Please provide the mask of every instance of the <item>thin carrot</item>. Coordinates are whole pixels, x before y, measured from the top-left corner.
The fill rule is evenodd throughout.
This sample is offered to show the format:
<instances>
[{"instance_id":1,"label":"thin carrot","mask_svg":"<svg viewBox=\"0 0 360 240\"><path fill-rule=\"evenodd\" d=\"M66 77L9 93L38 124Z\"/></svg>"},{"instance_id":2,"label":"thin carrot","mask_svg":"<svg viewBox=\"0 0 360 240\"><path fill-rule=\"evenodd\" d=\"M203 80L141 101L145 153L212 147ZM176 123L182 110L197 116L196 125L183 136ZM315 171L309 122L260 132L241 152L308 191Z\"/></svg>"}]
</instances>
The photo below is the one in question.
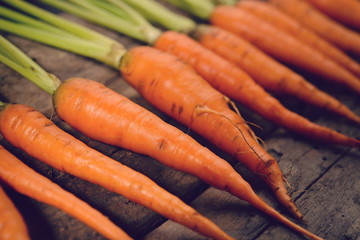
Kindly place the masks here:
<instances>
[{"instance_id":1,"label":"thin carrot","mask_svg":"<svg viewBox=\"0 0 360 240\"><path fill-rule=\"evenodd\" d=\"M300 22L307 27L311 29L319 35L335 45L348 52L354 53L360 56L360 34L347 28L341 24L331 19L310 5L308 2L300 0L270 0L270 4L271 3L289 15L296 19Z\"/></svg>"},{"instance_id":2,"label":"thin carrot","mask_svg":"<svg viewBox=\"0 0 360 240\"><path fill-rule=\"evenodd\" d=\"M80 141L60 129L44 116L32 108L24 105L17 104L15 105L7 105L0 113L0 131L3 136L15 146L23 150L32 156L44 162L57 169L61 170L85 180L102 186L109 190L120 194L131 200L147 207L159 213L168 218L186 226L204 235L217 239L232 239L221 230L212 222L198 213L175 196L169 193L160 187L149 178L90 148ZM79 98L77 104L81 104L81 100L86 101L86 98ZM124 101L125 105L131 101ZM86 118L85 122L92 118ZM98 221L98 218L92 219Z\"/></svg>"},{"instance_id":3,"label":"thin carrot","mask_svg":"<svg viewBox=\"0 0 360 240\"><path fill-rule=\"evenodd\" d=\"M327 15L351 27L355 28L360 29L360 4L358 0L340 0L342 1L334 0L306 0L318 9L323 12Z\"/></svg>"},{"instance_id":4,"label":"thin carrot","mask_svg":"<svg viewBox=\"0 0 360 240\"><path fill-rule=\"evenodd\" d=\"M317 88L306 80L300 75L278 62L245 40L231 33L216 27L201 25L196 32L196 38L200 44L218 54L236 65L247 72L255 81L266 89L273 92L294 96L308 103L328 110L343 116L355 122L359 123L359 117L343 104L333 97Z\"/></svg>"},{"instance_id":5,"label":"thin carrot","mask_svg":"<svg viewBox=\"0 0 360 240\"><path fill-rule=\"evenodd\" d=\"M42 202L56 207L80 220L104 236L109 239L130 240L131 238L122 230L113 223L104 215L70 193L64 190L58 185L34 171L23 163L17 158L1 146L0 147L0 179L21 193Z\"/></svg>"},{"instance_id":6,"label":"thin carrot","mask_svg":"<svg viewBox=\"0 0 360 240\"><path fill-rule=\"evenodd\" d=\"M246 39L270 55L280 60L307 70L317 74L327 79L346 86L350 89L360 94L360 80L344 68L329 58L320 53L319 51L301 42L301 41L269 24L255 16L243 10L236 7L222 6L218 6L214 10L209 21L214 25L223 28L240 36Z\"/></svg>"},{"instance_id":7,"label":"thin carrot","mask_svg":"<svg viewBox=\"0 0 360 240\"><path fill-rule=\"evenodd\" d=\"M236 6L240 8L253 14L276 27L292 35L305 43L318 50L323 54L331 58L339 64L351 71L355 76L360 77L360 65L345 53L337 47L330 43L326 40L318 35L308 28L304 26L295 19L289 16L284 13L279 9L267 2L244 0L246 1L240 1ZM339 1L333 1L339 3ZM326 6L332 6L331 4ZM359 21L360 24L360 18Z\"/></svg>"},{"instance_id":8,"label":"thin carrot","mask_svg":"<svg viewBox=\"0 0 360 240\"><path fill-rule=\"evenodd\" d=\"M228 102L224 96L214 89L204 80L188 65L179 60L174 56L149 47L137 47L130 50L124 57L121 63L120 68L125 79L135 88L153 105L203 136L222 149L241 159L243 163L267 182L273 190L280 201L294 213L298 211L282 183L283 177L275 160L259 144L244 120L227 106ZM286 225L290 226L291 222L286 221L279 213L259 202L259 198L251 192L241 188L234 189L229 183L236 181L230 179L234 177L236 173L232 173L225 189L238 197L247 201ZM147 70L155 68L159 71L149 75ZM305 232L301 233L312 238L316 237Z\"/></svg>"},{"instance_id":9,"label":"thin carrot","mask_svg":"<svg viewBox=\"0 0 360 240\"><path fill-rule=\"evenodd\" d=\"M170 52L189 64L214 87L227 96L234 100L238 101L261 115L283 127L298 134L307 136L307 137L330 143L342 143L359 145L359 141L354 139L349 138L331 129L314 124L305 118L287 109L275 98L270 95L251 78L234 65L209 50L205 49L195 41L185 35L175 32L165 32L158 40L155 44L155 47L164 51ZM342 108L350 113L351 111L337 101L332 102L337 109ZM360 123L360 117L351 114L358 123ZM219 44L218 46L224 46Z\"/></svg>"},{"instance_id":10,"label":"thin carrot","mask_svg":"<svg viewBox=\"0 0 360 240\"><path fill-rule=\"evenodd\" d=\"M20 213L9 197L6 194L0 184L0 240L31 240L24 220ZM5 160L4 159L0 159L0 163ZM0 152L2 147L0 145Z\"/></svg>"}]
</instances>

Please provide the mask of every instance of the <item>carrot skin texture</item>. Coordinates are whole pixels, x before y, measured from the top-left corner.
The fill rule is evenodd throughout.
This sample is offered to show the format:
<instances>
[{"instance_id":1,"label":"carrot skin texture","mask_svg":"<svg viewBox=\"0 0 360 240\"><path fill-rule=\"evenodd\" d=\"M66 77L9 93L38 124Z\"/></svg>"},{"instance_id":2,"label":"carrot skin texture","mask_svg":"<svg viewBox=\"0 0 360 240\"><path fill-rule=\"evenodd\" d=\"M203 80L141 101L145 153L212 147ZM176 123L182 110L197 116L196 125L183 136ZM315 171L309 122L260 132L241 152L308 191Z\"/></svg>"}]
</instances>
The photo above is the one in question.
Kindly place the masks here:
<instances>
[{"instance_id":1,"label":"carrot skin texture","mask_svg":"<svg viewBox=\"0 0 360 240\"><path fill-rule=\"evenodd\" d=\"M274 5L280 9L287 14L291 16L307 27L311 29L319 35L335 45L339 47L345 51L360 55L360 34L347 28L341 24L331 19L313 7L308 3L304 1L296 0L270 0L270 3Z\"/></svg>"},{"instance_id":2,"label":"carrot skin texture","mask_svg":"<svg viewBox=\"0 0 360 240\"><path fill-rule=\"evenodd\" d=\"M256 82L267 90L281 94L285 94L293 96L306 102L345 117L353 122L360 123L358 116L345 105L333 97L317 88L306 80L301 76L273 59L255 47L245 40L231 33L219 28L206 26L197 31L196 38L200 44L216 53L231 62L235 64L241 69L247 72ZM262 71L258 71L259 67Z\"/></svg>"},{"instance_id":3,"label":"carrot skin texture","mask_svg":"<svg viewBox=\"0 0 360 240\"><path fill-rule=\"evenodd\" d=\"M268 54L280 60L307 70L321 76L326 79L346 86L357 93L360 93L360 80L344 68L329 58L325 56L315 49L301 42L301 41L263 21L255 16L239 8L226 6L217 6L211 16L210 20L213 25L223 28L246 39L263 50Z\"/></svg>"},{"instance_id":4,"label":"carrot skin texture","mask_svg":"<svg viewBox=\"0 0 360 240\"><path fill-rule=\"evenodd\" d=\"M20 148L32 156L58 169L95 184L101 185L111 191L118 193L163 215L168 218L184 225L207 236L217 239L233 239L227 235L212 222L198 213L192 208L184 203L177 197L169 193L160 187L149 178L106 156L90 148L83 143L60 129L56 126L48 119L40 113L29 107L22 105L10 105L0 112L0 130L3 136L16 147Z\"/></svg>"},{"instance_id":5,"label":"carrot skin texture","mask_svg":"<svg viewBox=\"0 0 360 240\"><path fill-rule=\"evenodd\" d=\"M93 208L70 193L64 190L59 186L48 179L37 173L23 163L13 155L0 146L0 178L19 192L44 203L54 206L79 219L98 232L109 239L129 240L133 239L114 224L105 216Z\"/></svg>"},{"instance_id":6,"label":"carrot skin texture","mask_svg":"<svg viewBox=\"0 0 360 240\"><path fill-rule=\"evenodd\" d=\"M0 185L0 239L5 240L30 240L30 238L25 221L16 207L11 200L6 194L2 187ZM2 151L3 147L0 145L0 152ZM4 159L0 158L0 162L5 161Z\"/></svg>"},{"instance_id":7,"label":"carrot skin texture","mask_svg":"<svg viewBox=\"0 0 360 240\"><path fill-rule=\"evenodd\" d=\"M290 34L297 38L303 42L318 50L323 54L331 58L354 74L355 76L360 77L360 65L345 53L341 50L303 25L295 19L289 16L284 13L279 9L267 2L246 0L244 1L240 1L236 6L255 15L260 18L285 32ZM341 3L337 1L333 2Z\"/></svg>"},{"instance_id":8,"label":"carrot skin texture","mask_svg":"<svg viewBox=\"0 0 360 240\"><path fill-rule=\"evenodd\" d=\"M150 156L164 164L173 168L196 176L211 185L220 189L225 189L229 182L226 176L236 173L230 164L213 153L208 149L198 143L188 135L176 128L167 124L157 116L126 98L98 83L90 83L89 80L81 79L74 80L70 79L59 88L54 97L57 112L60 117L73 127L84 134L94 139L105 143L123 148L139 153ZM87 102L78 103L76 108L69 108L70 104L83 96L87 92L92 92L91 96L86 96ZM102 131L98 131L95 126L99 124L102 126ZM134 134L133 138L126 137ZM96 103L101 102L101 105Z\"/></svg>"},{"instance_id":9,"label":"carrot skin texture","mask_svg":"<svg viewBox=\"0 0 360 240\"><path fill-rule=\"evenodd\" d=\"M189 65L185 64L174 56L149 47L137 47L132 49L125 55L120 67L122 73L125 79L141 93L150 103L187 126L201 134L217 145L233 154L249 159L258 158L260 154L263 161L257 162L249 160L248 165L259 174L266 173L263 177L277 185L277 181L282 181L282 173L275 170L278 169L276 161L265 151L261 147L250 134L248 129L242 119L228 108L224 99L224 96L208 85L208 83L198 76ZM245 191L240 188L233 188L236 184L227 186L228 191L252 204L261 210L264 210L265 203L258 198L254 198L254 191ZM231 182L239 182L239 174L230 174ZM150 77L146 72L148 68L157 69ZM290 224L279 217L273 215L277 220L281 221L285 224ZM206 111L207 109L219 112L221 115ZM287 201L293 201L287 194ZM302 234L310 234L301 229ZM239 128L234 127L234 124L229 121L233 121ZM277 194L281 195L279 192L283 190L278 190ZM174 83L174 78L179 81ZM311 237L317 237L310 233ZM228 137L223 137L226 135L232 135ZM203 106L205 111L201 111ZM179 107L183 110L178 111Z\"/></svg>"},{"instance_id":10,"label":"carrot skin texture","mask_svg":"<svg viewBox=\"0 0 360 240\"><path fill-rule=\"evenodd\" d=\"M355 0L343 0L339 1L335 0L306 0L322 12L334 19L341 22L346 25L352 27L356 28L360 30L360 5L359 1Z\"/></svg>"}]
</instances>

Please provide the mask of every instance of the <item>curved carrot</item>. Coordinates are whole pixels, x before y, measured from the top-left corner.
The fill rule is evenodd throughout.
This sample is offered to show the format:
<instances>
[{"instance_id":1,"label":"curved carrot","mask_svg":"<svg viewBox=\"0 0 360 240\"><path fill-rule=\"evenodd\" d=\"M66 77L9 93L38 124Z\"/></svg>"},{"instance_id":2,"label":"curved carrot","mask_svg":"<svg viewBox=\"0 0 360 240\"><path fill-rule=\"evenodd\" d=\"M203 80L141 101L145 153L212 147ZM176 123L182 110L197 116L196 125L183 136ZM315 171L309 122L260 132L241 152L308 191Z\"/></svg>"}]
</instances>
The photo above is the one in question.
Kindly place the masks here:
<instances>
[{"instance_id":1,"label":"curved carrot","mask_svg":"<svg viewBox=\"0 0 360 240\"><path fill-rule=\"evenodd\" d=\"M340 0L342 1L336 0L306 0L309 2L322 12L331 17L349 26L354 27L358 29L360 29L360 2L357 0Z\"/></svg>"},{"instance_id":2,"label":"curved carrot","mask_svg":"<svg viewBox=\"0 0 360 240\"><path fill-rule=\"evenodd\" d=\"M64 190L58 185L34 171L1 146L0 147L0 179L21 193L42 202L56 207L80 220L109 239L129 240L132 239L124 231L119 228L106 217L102 214L72 194Z\"/></svg>"},{"instance_id":3,"label":"curved carrot","mask_svg":"<svg viewBox=\"0 0 360 240\"><path fill-rule=\"evenodd\" d=\"M6 194L0 185L0 240L30 240L27 228L23 218L11 200ZM0 157L0 163L5 160ZM0 152L2 148L0 145ZM0 170L1 172L1 167Z\"/></svg>"},{"instance_id":4,"label":"curved carrot","mask_svg":"<svg viewBox=\"0 0 360 240\"><path fill-rule=\"evenodd\" d=\"M149 178L90 148L80 141L60 129L42 114L27 106L18 104L16 105L7 105L0 113L0 131L3 136L16 147L20 148L32 156L58 169L90 182L103 186L109 190L120 194L159 213L168 218L186 226L198 232L215 239L233 239L227 235L212 222L198 213L175 196L169 193L160 187ZM86 101L86 98L80 98L76 103L75 107L80 105L82 101ZM89 121L91 117L83 120ZM92 117L96 117L94 111Z\"/></svg>"},{"instance_id":5,"label":"curved carrot","mask_svg":"<svg viewBox=\"0 0 360 240\"><path fill-rule=\"evenodd\" d=\"M295 19L289 16L284 13L279 9L267 2L244 0L246 1L240 1L236 6L240 8L253 14L283 31L288 33L307 44L314 48L318 50L323 54L331 58L339 64L346 68L358 77L360 77L360 65L341 50L323 38L319 36L308 28L304 26ZM334 2L341 3L338 1L332 1ZM360 17L360 13L358 16ZM360 25L360 18L359 23Z\"/></svg>"},{"instance_id":6,"label":"curved carrot","mask_svg":"<svg viewBox=\"0 0 360 240\"><path fill-rule=\"evenodd\" d=\"M280 125L298 134L304 135L310 138L326 142L356 146L360 146L360 141L348 137L328 128L320 126L311 122L305 118L287 109L275 98L270 95L261 87L252 80L246 73L242 71L233 64L225 60L211 51L205 48L187 36L176 32L165 32L158 40L155 44L155 47L161 50L169 52L177 56L184 61L192 65L195 70L214 87L228 97L241 103L250 108L254 111ZM360 123L360 117L357 117L357 122Z\"/></svg>"},{"instance_id":7,"label":"curved carrot","mask_svg":"<svg viewBox=\"0 0 360 240\"><path fill-rule=\"evenodd\" d=\"M205 47L213 51L238 66L245 71L259 84L269 91L295 96L300 99L311 104L331 111L347 118L355 122L359 123L359 117L343 104L333 97L318 89L307 81L301 76L273 59L261 51L245 40L231 33L219 28L201 25L196 33L196 37L199 43Z\"/></svg>"},{"instance_id":8,"label":"curved carrot","mask_svg":"<svg viewBox=\"0 0 360 240\"><path fill-rule=\"evenodd\" d=\"M360 82L357 78L344 68L329 58L325 56L315 49L303 43L292 36L282 31L251 14L239 8L226 6L220 6L215 8L211 16L210 20L212 24L218 26L236 34L246 39L263 50L270 55L280 60L305 69L315 73L327 79L346 86L356 92L360 94Z\"/></svg>"},{"instance_id":9,"label":"curved carrot","mask_svg":"<svg viewBox=\"0 0 360 240\"><path fill-rule=\"evenodd\" d=\"M270 2L283 11L289 15L296 19L304 25L312 30L322 37L326 39L330 42L346 51L354 53L360 56L360 34L347 28L326 16L306 2L301 0L270 0Z\"/></svg>"}]
</instances>

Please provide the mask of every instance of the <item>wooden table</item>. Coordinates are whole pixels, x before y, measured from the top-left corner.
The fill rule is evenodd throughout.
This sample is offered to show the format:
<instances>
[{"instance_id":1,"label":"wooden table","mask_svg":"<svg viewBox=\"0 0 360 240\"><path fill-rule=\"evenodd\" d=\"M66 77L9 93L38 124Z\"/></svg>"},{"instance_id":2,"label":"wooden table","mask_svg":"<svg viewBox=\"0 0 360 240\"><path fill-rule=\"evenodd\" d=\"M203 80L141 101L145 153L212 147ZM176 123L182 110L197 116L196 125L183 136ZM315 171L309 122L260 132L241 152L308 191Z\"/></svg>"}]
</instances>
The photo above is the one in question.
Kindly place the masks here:
<instances>
[{"instance_id":1,"label":"wooden table","mask_svg":"<svg viewBox=\"0 0 360 240\"><path fill-rule=\"evenodd\" d=\"M261 126L263 130L253 129L265 142L269 152L276 158L290 185L296 203L304 215L306 221L298 223L311 231L327 239L360 240L360 149L325 145L311 141L289 133L256 115L239 105L240 110L246 119ZM10 102L27 104L42 112L63 129L103 153L147 175L164 188L181 198L217 224L236 239L303 239L300 236L256 210L248 204L226 193L210 187L192 176L170 169L151 158L122 149L97 142L82 135L57 118L52 108L51 97L4 65L0 63L0 100ZM199 240L205 238L173 222L167 220L155 213L121 196L52 168L29 156L0 137L0 143L32 168L101 211L136 239L155 240L186 240L190 239ZM118 71L92 60L23 39L4 34L48 71L55 74L62 80L76 76L96 80L133 100L184 131L189 131L186 127L182 126L152 107L143 99L122 79ZM9 188L5 188L26 220L32 239L39 240L88 239L104 239L82 223L59 210L24 196ZM285 105L315 122L335 129L353 137L360 137L360 128L343 119L290 98L280 98ZM214 148L209 143L190 131L189 134L234 165L237 171L253 186L254 190L270 204L294 221L288 212L278 205L266 186L230 157ZM332 86L308 74L306 77L345 103L358 114L360 114L360 98L347 90ZM130 48L139 44L127 38L64 14L65 17L73 19L120 41Z\"/></svg>"}]
</instances>

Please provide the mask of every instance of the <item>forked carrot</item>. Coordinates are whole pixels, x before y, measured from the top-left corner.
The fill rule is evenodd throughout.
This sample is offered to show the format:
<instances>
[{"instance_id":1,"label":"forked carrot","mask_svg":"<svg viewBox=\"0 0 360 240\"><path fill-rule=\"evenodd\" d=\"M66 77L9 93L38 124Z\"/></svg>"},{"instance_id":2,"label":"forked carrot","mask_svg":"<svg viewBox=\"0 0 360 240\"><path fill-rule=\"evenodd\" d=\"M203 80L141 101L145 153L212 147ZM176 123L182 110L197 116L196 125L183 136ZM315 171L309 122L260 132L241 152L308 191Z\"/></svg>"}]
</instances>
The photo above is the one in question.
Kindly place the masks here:
<instances>
[{"instance_id":1,"label":"forked carrot","mask_svg":"<svg viewBox=\"0 0 360 240\"><path fill-rule=\"evenodd\" d=\"M0 180L6 183L22 194L35 199L39 201L56 207L80 220L104 236L109 239L130 240L132 239L121 229L111 222L108 218L98 211L93 208L89 205L63 189L58 185L50 181L50 180L34 171L23 163L17 158L1 146L0 147ZM21 117L20 117L11 123L19 124ZM36 127L28 130L32 131L36 131ZM37 134L33 132L33 138ZM21 232L20 225L18 231ZM27 108L27 112L31 109Z\"/></svg>"},{"instance_id":2,"label":"forked carrot","mask_svg":"<svg viewBox=\"0 0 360 240\"><path fill-rule=\"evenodd\" d=\"M209 21L214 25L220 27L229 31L246 39L273 57L290 64L312 72L336 83L345 85L346 86L357 93L360 93L360 80L344 68L331 59L322 54L317 50L305 44L291 35L286 33L257 17L256 16L236 7L226 6L219 6L214 9Z\"/></svg>"},{"instance_id":3,"label":"forked carrot","mask_svg":"<svg viewBox=\"0 0 360 240\"><path fill-rule=\"evenodd\" d=\"M196 38L200 44L218 54L236 65L247 72L256 82L266 89L273 92L295 96L303 101L341 115L355 122L359 123L359 116L352 112L349 108L333 97L317 88L306 80L300 75L294 72L287 67L281 64L245 40L231 33L219 28L205 25L201 25L196 32Z\"/></svg>"},{"instance_id":4,"label":"forked carrot","mask_svg":"<svg viewBox=\"0 0 360 240\"><path fill-rule=\"evenodd\" d=\"M322 12L323 12L327 15L351 27L355 28L360 29L360 2L357 0L340 0L342 1L336 0L306 0L313 5Z\"/></svg>"},{"instance_id":5,"label":"forked carrot","mask_svg":"<svg viewBox=\"0 0 360 240\"><path fill-rule=\"evenodd\" d=\"M319 11L307 2L302 0L270 0L270 4L271 3L280 9L284 12L296 19L304 25L312 30L322 37L326 39L330 42L348 52L354 53L360 56L360 34L347 28L341 24L331 19L324 14Z\"/></svg>"},{"instance_id":6,"label":"forked carrot","mask_svg":"<svg viewBox=\"0 0 360 240\"><path fill-rule=\"evenodd\" d=\"M243 0L238 3L237 6L238 7L253 14L276 27L292 35L303 42L318 50L323 54L331 58L339 64L351 71L355 76L360 77L360 65L345 53L337 47L330 43L326 40L315 33L311 30L300 23L295 19L288 15L284 13L279 9L267 2L248 0ZM339 3L340 6L340 1L333 1ZM325 5L328 6L334 6L332 5ZM360 17L360 13L358 16ZM360 25L360 18L359 23ZM360 2L359 5L360 8Z\"/></svg>"},{"instance_id":7,"label":"forked carrot","mask_svg":"<svg viewBox=\"0 0 360 240\"><path fill-rule=\"evenodd\" d=\"M109 190L120 194L131 200L147 207L161 214L166 217L192 229L206 236L216 239L232 239L211 221L201 215L174 195L170 194L147 177L89 147L83 143L60 129L52 122L40 113L28 106L17 104L11 104L4 107L0 113L0 132L7 140L15 146L23 150L30 155L55 168L104 187ZM76 104L68 107L76 107L81 105L81 101L87 102L86 97L78 98ZM91 220L93 225L99 221L98 217L88 219L88 215L86 219ZM81 207L75 209L76 215L85 213L77 212ZM90 118L83 118L83 123L92 119ZM105 87L100 87L105 94L107 91ZM125 100L124 104L128 106L130 101ZM24 191L29 188L33 186L24 186ZM62 202L57 202L58 206L61 206ZM92 112L93 118L96 112ZM88 84L90 82L81 82ZM68 205L67 208L72 206Z\"/></svg>"},{"instance_id":8,"label":"forked carrot","mask_svg":"<svg viewBox=\"0 0 360 240\"><path fill-rule=\"evenodd\" d=\"M26 224L23 218L18 210L11 200L6 194L0 184L0 240L30 240L30 238ZM5 160L0 157L0 163ZM0 145L0 152L2 148Z\"/></svg>"}]
</instances>

